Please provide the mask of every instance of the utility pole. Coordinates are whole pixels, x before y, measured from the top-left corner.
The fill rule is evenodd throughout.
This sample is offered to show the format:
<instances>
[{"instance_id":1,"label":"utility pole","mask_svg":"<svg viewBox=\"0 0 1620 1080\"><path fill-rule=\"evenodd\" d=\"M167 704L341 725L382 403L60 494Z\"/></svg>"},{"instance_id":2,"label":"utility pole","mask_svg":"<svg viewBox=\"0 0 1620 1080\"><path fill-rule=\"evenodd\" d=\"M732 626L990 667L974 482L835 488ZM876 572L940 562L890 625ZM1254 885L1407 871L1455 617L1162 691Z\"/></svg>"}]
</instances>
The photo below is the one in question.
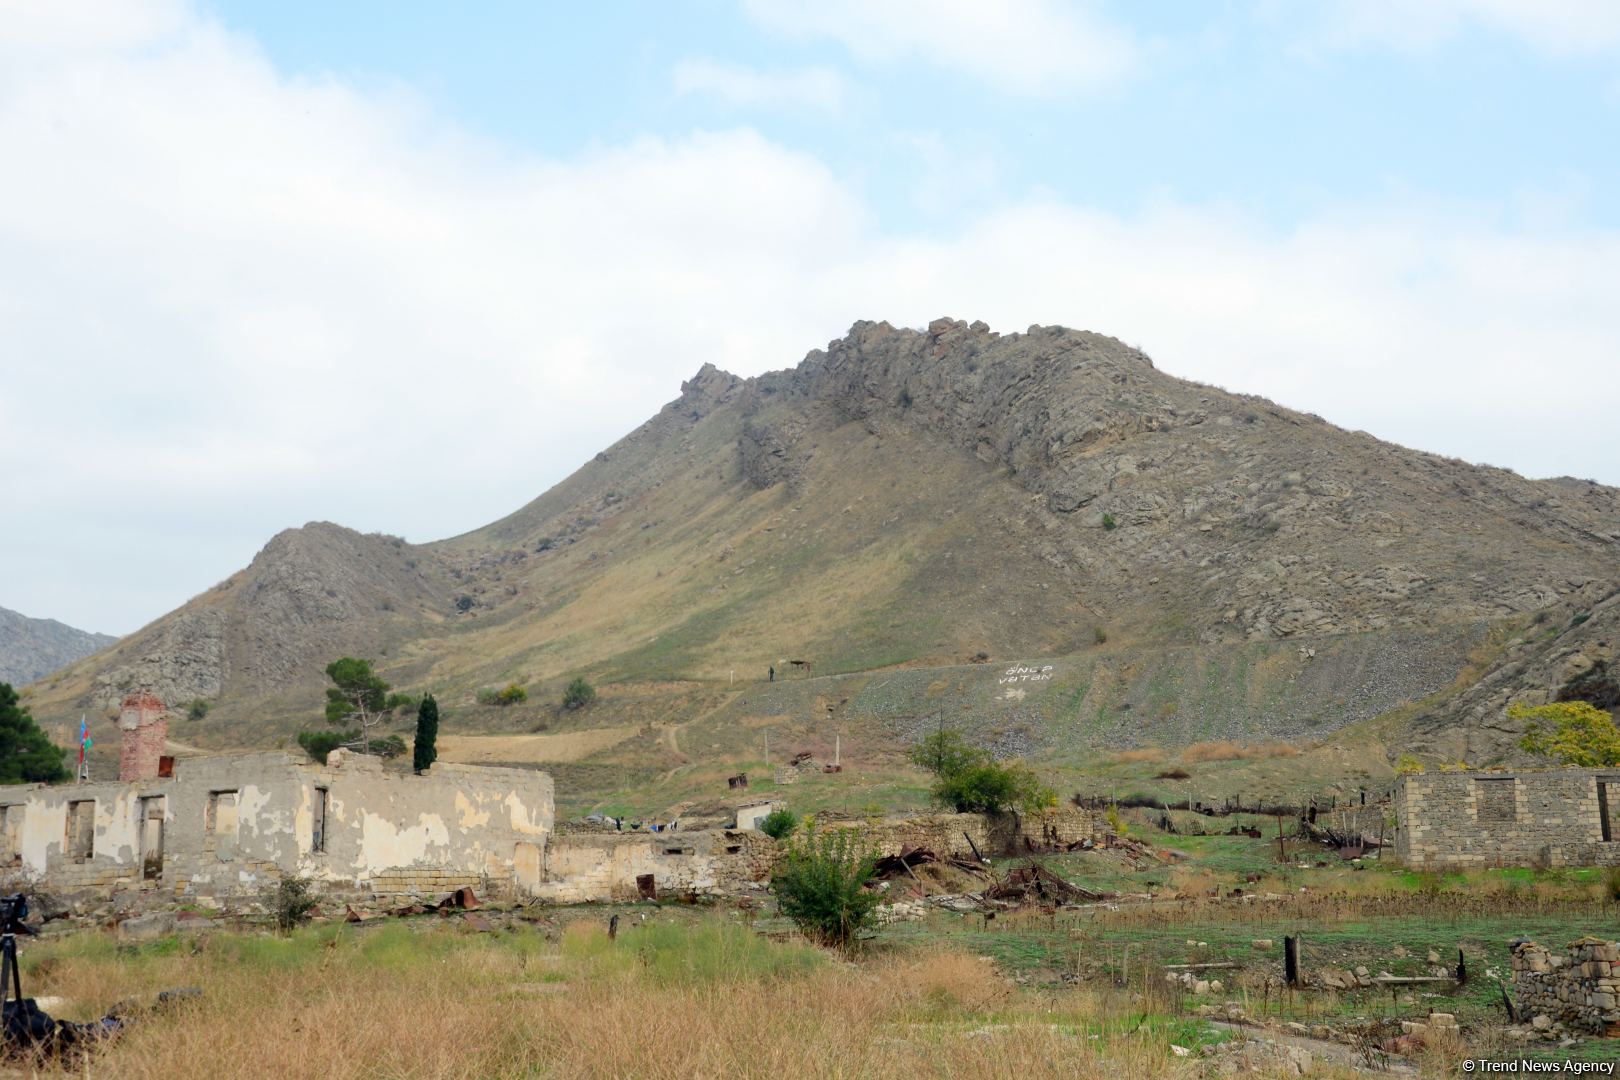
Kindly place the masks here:
<instances>
[{"instance_id":1,"label":"utility pole","mask_svg":"<svg viewBox=\"0 0 1620 1080\"><path fill-rule=\"evenodd\" d=\"M835 735L835 759L834 763L835 767L841 767L841 735Z\"/></svg>"},{"instance_id":2,"label":"utility pole","mask_svg":"<svg viewBox=\"0 0 1620 1080\"><path fill-rule=\"evenodd\" d=\"M764 744L765 766L768 772L770 768L769 745L769 727L764 729Z\"/></svg>"}]
</instances>

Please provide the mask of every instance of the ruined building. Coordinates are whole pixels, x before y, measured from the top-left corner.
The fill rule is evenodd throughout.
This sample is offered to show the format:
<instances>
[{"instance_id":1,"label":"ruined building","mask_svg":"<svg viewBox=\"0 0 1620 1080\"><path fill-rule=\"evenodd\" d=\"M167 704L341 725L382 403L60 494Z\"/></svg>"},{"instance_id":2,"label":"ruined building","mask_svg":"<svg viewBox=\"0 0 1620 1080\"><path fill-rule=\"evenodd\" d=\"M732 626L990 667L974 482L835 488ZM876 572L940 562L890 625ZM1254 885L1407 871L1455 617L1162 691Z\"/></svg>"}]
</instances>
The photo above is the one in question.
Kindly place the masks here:
<instances>
[{"instance_id":1,"label":"ruined building","mask_svg":"<svg viewBox=\"0 0 1620 1080\"><path fill-rule=\"evenodd\" d=\"M1402 776L1394 794L1397 819L1396 854L1406 865L1427 869L1457 869L1499 866L1577 866L1620 865L1620 769L1561 768L1507 772L1440 772Z\"/></svg>"},{"instance_id":2,"label":"ruined building","mask_svg":"<svg viewBox=\"0 0 1620 1080\"><path fill-rule=\"evenodd\" d=\"M535 893L541 881L544 852L554 819L552 780L543 772L437 763L424 774L386 771L380 759L338 751L323 766L280 751L173 760L163 755L167 723L162 704L143 692L125 699L119 722L123 737L119 781L0 788L0 864L45 887L58 889L140 887L180 896L259 894L285 874L307 875L328 890L382 895L445 891L464 885L499 893Z\"/></svg>"}]
</instances>

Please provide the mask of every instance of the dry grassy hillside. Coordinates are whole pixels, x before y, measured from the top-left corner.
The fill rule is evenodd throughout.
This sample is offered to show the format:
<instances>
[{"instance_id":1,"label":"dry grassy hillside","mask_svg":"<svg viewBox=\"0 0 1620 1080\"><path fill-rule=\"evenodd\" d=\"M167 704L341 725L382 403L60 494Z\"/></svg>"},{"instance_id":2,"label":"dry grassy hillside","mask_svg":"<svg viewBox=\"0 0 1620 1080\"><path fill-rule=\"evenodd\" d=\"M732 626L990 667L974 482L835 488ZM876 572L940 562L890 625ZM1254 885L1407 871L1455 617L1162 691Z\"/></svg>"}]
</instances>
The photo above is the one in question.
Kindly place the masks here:
<instances>
[{"instance_id":1,"label":"dry grassy hillside","mask_svg":"<svg viewBox=\"0 0 1620 1080\"><path fill-rule=\"evenodd\" d=\"M1394 446L1264 401L1174 379L1113 338L1052 327L999 336L982 325L939 320L923 332L864 322L793 369L744 380L705 366L659 414L517 513L467 535L423 547L319 524L280 534L245 570L134 636L32 688L34 711L58 723L107 706L129 685L149 684L172 701L211 700L210 719L182 736L200 746L282 741L314 715L324 661L343 652L374 656L397 685L435 689L470 725L494 731L685 724L702 715L742 732L750 714L731 699L786 662L808 660L816 677L902 671L891 718L959 715L965 722L1030 727L1029 748L1054 753L1071 742L1185 741L1231 733L1318 733L1422 700L1486 671L1474 661L1495 626L1608 590L1620 577L1620 492L1581 480L1539 481ZM927 687L998 664L1045 658L1058 674L1012 704L971 687L941 696ZM553 709L562 681L581 673L609 690L587 720ZM536 692L532 707L504 712L473 707L476 690L513 682ZM900 719L873 738L908 738ZM601 753L640 753L631 739Z\"/></svg>"}]
</instances>

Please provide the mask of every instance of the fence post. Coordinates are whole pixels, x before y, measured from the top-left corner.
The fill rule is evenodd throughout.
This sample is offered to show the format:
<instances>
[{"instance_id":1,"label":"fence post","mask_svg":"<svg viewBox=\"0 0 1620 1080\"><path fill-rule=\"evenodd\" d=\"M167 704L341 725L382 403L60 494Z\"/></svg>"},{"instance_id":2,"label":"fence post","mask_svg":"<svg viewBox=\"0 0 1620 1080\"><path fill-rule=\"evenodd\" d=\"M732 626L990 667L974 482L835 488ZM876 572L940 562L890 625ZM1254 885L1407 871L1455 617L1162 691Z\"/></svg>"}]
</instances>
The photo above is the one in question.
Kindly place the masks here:
<instances>
[{"instance_id":1,"label":"fence post","mask_svg":"<svg viewBox=\"0 0 1620 1080\"><path fill-rule=\"evenodd\" d=\"M1299 986L1299 975L1298 950L1299 940L1297 936L1284 936L1284 944L1285 984L1291 988Z\"/></svg>"}]
</instances>

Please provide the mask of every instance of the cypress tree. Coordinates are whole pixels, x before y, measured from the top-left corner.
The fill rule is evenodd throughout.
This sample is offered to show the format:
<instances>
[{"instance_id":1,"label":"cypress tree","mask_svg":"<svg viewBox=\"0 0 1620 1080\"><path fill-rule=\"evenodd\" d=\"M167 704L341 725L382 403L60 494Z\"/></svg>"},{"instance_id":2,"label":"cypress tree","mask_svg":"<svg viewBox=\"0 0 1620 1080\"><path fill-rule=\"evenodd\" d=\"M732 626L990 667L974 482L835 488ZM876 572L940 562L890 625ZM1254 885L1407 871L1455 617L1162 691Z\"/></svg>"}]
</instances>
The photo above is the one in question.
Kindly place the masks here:
<instances>
[{"instance_id":1,"label":"cypress tree","mask_svg":"<svg viewBox=\"0 0 1620 1080\"><path fill-rule=\"evenodd\" d=\"M413 757L413 769L419 773L428 769L436 759L436 739L439 715L436 700L431 694L426 694L419 705Z\"/></svg>"}]
</instances>

